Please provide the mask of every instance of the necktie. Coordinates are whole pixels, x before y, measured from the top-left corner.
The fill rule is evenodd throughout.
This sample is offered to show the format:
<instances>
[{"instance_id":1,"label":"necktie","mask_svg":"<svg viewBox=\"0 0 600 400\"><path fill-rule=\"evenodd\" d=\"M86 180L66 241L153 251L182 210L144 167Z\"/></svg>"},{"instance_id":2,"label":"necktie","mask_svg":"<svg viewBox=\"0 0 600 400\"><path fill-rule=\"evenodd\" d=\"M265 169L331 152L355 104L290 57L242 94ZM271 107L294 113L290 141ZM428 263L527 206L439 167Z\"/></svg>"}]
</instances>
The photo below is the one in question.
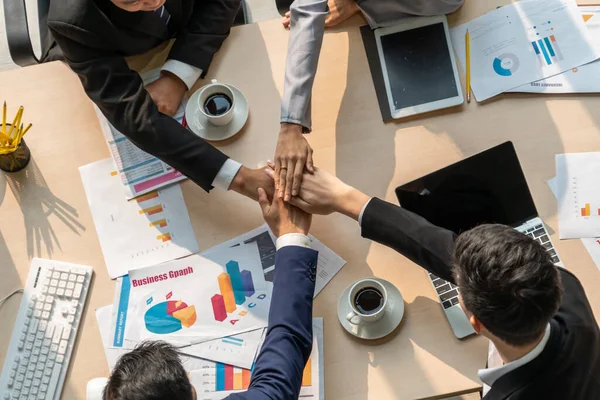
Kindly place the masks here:
<instances>
[{"instance_id":1,"label":"necktie","mask_svg":"<svg viewBox=\"0 0 600 400\"><path fill-rule=\"evenodd\" d=\"M167 27L169 26L169 23L171 16L170 14L166 9L164 5L158 9L154 11L160 18Z\"/></svg>"}]
</instances>

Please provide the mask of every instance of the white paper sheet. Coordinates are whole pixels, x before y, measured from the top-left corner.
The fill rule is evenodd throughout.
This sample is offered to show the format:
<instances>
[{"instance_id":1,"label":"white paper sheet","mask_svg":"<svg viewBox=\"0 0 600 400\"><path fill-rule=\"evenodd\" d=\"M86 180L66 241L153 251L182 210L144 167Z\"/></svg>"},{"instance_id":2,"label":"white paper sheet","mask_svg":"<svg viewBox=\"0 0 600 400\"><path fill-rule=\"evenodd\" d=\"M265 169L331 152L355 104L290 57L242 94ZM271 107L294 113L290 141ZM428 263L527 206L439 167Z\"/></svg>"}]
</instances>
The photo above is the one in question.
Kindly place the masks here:
<instances>
[{"instance_id":1,"label":"white paper sheet","mask_svg":"<svg viewBox=\"0 0 600 400\"><path fill-rule=\"evenodd\" d=\"M266 327L270 301L265 285L255 246L244 246L229 250L227 265L221 265L197 255L151 267L131 271L129 275L124 276L117 287L115 304L119 304L113 316L116 347L122 346L125 341L136 343L148 339L161 339L180 347L233 335Z\"/></svg>"},{"instance_id":2,"label":"white paper sheet","mask_svg":"<svg viewBox=\"0 0 600 400\"><path fill-rule=\"evenodd\" d=\"M600 237L598 238L585 238L581 240L592 259L599 270L600 270ZM547 181L547 185L548 184L555 197L557 197L557 185L556 176Z\"/></svg>"},{"instance_id":3,"label":"white paper sheet","mask_svg":"<svg viewBox=\"0 0 600 400\"><path fill-rule=\"evenodd\" d=\"M262 266L266 282L273 282L274 277L275 265L276 239L266 224L205 251L203 255L210 257L210 254L225 252L230 248L239 244L256 242L258 246ZM317 276L314 297L316 297L327 284L341 269L347 262L313 236L309 234L311 242L312 248L319 252L317 271Z\"/></svg>"},{"instance_id":4,"label":"white paper sheet","mask_svg":"<svg viewBox=\"0 0 600 400\"><path fill-rule=\"evenodd\" d=\"M508 90L561 73L591 62L600 57L600 51L596 49L574 0L536 0L513 3L495 10L451 30L452 41L464 71L466 66L465 53L465 36L467 29L470 34L471 58L471 86L477 101L483 101Z\"/></svg>"},{"instance_id":5,"label":"white paper sheet","mask_svg":"<svg viewBox=\"0 0 600 400\"><path fill-rule=\"evenodd\" d=\"M558 201L559 232L561 239L578 238L593 238L600 237L600 152L593 153L573 153L556 155L556 189Z\"/></svg>"},{"instance_id":6,"label":"white paper sheet","mask_svg":"<svg viewBox=\"0 0 600 400\"><path fill-rule=\"evenodd\" d=\"M191 382L197 392L198 400L221 400L233 393L243 392L246 389L238 390L227 390L223 381L223 374L231 373L240 375L244 373L241 369L233 368L232 372L223 371L225 366L221 365L208 366L208 365L198 370L192 371L190 375ZM307 399L324 400L324 385L323 328L323 318L313 318L313 348L309 362L310 364L310 380L304 378L303 382L309 382L311 385L303 385L300 392L300 398ZM234 377L233 381L235 386L236 381ZM219 367L222 372L218 372ZM249 371L245 372L249 375Z\"/></svg>"},{"instance_id":7,"label":"white paper sheet","mask_svg":"<svg viewBox=\"0 0 600 400\"><path fill-rule=\"evenodd\" d=\"M180 186L176 185L148 193L132 201L127 201L122 192L122 187L119 177L112 174L114 168L111 158L103 160L80 167L80 172L109 274L113 279L126 274L128 271L157 264L196 253L199 249L183 197Z\"/></svg>"},{"instance_id":8,"label":"white paper sheet","mask_svg":"<svg viewBox=\"0 0 600 400\"><path fill-rule=\"evenodd\" d=\"M98 108L94 106L103 133L107 142L114 163L114 167L118 172L123 184L123 191L129 200L130 199L157 189L180 181L187 178L185 176L157 158L143 151L132 143L113 126L107 120ZM142 74L141 77L146 85L160 78L160 67ZM188 101L185 97L173 118L182 123L184 116L185 106Z\"/></svg>"},{"instance_id":9,"label":"white paper sheet","mask_svg":"<svg viewBox=\"0 0 600 400\"><path fill-rule=\"evenodd\" d=\"M565 72L546 79L524 85L511 90L511 92L544 93L596 93L600 92L600 59L591 63L574 68ZM591 36L593 43L596 48L600 48L600 6L579 6L584 22Z\"/></svg>"}]
</instances>

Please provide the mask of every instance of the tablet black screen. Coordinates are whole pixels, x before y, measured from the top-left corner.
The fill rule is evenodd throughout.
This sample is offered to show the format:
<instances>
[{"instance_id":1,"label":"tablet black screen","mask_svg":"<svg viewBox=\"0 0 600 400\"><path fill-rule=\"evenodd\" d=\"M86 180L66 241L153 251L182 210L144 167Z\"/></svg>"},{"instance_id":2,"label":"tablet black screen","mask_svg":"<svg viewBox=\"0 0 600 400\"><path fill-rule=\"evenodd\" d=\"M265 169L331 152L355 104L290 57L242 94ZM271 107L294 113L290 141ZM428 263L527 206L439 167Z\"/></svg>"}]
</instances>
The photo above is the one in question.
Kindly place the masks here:
<instances>
[{"instance_id":1,"label":"tablet black screen","mask_svg":"<svg viewBox=\"0 0 600 400\"><path fill-rule=\"evenodd\" d=\"M443 23L435 24L386 35L380 38L392 94L395 110L428 103L457 96L457 88Z\"/></svg>"}]
</instances>

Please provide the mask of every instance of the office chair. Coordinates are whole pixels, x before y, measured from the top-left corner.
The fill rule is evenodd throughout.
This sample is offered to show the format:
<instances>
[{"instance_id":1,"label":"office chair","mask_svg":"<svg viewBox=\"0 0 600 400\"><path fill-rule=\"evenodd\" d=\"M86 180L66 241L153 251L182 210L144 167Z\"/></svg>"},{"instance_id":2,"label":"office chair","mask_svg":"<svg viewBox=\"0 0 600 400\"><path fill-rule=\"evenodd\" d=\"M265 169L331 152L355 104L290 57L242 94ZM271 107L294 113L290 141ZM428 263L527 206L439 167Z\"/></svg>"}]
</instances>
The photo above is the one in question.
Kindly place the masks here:
<instances>
[{"instance_id":1,"label":"office chair","mask_svg":"<svg viewBox=\"0 0 600 400\"><path fill-rule=\"evenodd\" d=\"M41 55L39 59L35 54L32 45L27 20L27 14L25 0L3 0L4 6L4 15L7 40L10 53L12 59L18 66L26 66L48 61L63 59L62 52L53 39L46 23L50 0L37 0L38 6L38 12L37 19L39 26L41 49Z\"/></svg>"},{"instance_id":2,"label":"office chair","mask_svg":"<svg viewBox=\"0 0 600 400\"><path fill-rule=\"evenodd\" d=\"M39 26L41 46L41 56L39 59L35 54L32 45L27 20L27 14L25 0L3 0L4 6L4 14L7 40L10 54L14 63L22 67L36 64L48 61L63 60L64 58L61 50L53 39L46 22L51 0L38 0L38 13L37 18ZM248 23L246 5L246 1L242 0L241 6L235 20L234 25L242 25Z\"/></svg>"},{"instance_id":3,"label":"office chair","mask_svg":"<svg viewBox=\"0 0 600 400\"><path fill-rule=\"evenodd\" d=\"M281 16L282 16L286 15L284 14L289 11L290 7L294 0L275 0L276 5L277 9Z\"/></svg>"}]
</instances>

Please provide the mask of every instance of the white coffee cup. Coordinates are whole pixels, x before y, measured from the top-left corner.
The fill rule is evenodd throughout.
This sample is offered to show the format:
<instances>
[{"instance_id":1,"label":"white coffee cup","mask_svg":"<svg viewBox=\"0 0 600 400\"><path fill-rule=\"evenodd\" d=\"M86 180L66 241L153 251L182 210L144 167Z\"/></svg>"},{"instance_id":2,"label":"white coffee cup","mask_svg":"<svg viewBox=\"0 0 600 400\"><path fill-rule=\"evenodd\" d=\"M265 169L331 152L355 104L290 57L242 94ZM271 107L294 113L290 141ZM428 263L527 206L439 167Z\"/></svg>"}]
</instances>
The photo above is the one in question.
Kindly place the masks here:
<instances>
[{"instance_id":1,"label":"white coffee cup","mask_svg":"<svg viewBox=\"0 0 600 400\"><path fill-rule=\"evenodd\" d=\"M363 323L369 323L376 322L384 316L388 300L386 288L378 281L370 278L366 278L358 281L352 287L348 296L348 301L352 311L349 312L346 318L352 325L359 325ZM365 288L374 288L382 295L383 299L380 307L373 312L364 313L355 306L355 296Z\"/></svg>"},{"instance_id":2,"label":"white coffee cup","mask_svg":"<svg viewBox=\"0 0 600 400\"><path fill-rule=\"evenodd\" d=\"M201 89L198 99L198 106L201 112L210 123L217 126L222 126L231 122L234 116L234 109L236 105L235 93L226 85L218 83L216 79L213 79L210 84ZM231 106L227 112L217 115L213 115L206 112L204 106L209 97L217 93L224 93L231 101Z\"/></svg>"}]
</instances>

